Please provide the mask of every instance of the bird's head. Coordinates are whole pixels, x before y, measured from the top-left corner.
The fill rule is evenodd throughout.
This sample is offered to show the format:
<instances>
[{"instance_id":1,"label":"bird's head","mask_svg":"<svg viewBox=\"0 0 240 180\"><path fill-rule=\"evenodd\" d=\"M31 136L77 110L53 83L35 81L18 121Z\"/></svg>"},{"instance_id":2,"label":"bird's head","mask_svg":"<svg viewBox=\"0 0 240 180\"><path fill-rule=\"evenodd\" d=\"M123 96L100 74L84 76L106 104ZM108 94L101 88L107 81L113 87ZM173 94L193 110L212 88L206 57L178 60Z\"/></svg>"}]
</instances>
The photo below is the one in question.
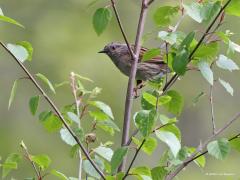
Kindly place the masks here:
<instances>
[{"instance_id":1,"label":"bird's head","mask_svg":"<svg viewBox=\"0 0 240 180\"><path fill-rule=\"evenodd\" d=\"M114 43L110 43L105 46L103 50L98 53L104 53L108 55L111 59L115 59L123 55L127 55L125 54L129 53L128 50L127 45L125 44L113 42Z\"/></svg>"}]
</instances>

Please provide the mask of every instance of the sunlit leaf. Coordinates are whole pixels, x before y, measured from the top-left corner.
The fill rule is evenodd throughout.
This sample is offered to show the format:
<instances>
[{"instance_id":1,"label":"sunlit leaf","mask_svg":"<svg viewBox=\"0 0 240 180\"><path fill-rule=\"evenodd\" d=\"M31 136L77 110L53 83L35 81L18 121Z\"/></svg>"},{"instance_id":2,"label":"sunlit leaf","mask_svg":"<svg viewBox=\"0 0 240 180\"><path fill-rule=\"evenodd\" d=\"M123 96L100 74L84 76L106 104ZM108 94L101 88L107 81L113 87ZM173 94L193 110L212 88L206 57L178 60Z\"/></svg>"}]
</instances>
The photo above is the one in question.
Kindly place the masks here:
<instances>
[{"instance_id":1,"label":"sunlit leaf","mask_svg":"<svg viewBox=\"0 0 240 180\"><path fill-rule=\"evenodd\" d=\"M180 141L178 139L172 132L158 130L156 131L155 132L157 137L162 141L168 145L171 151L176 158L179 151L180 151L181 147Z\"/></svg>"},{"instance_id":2,"label":"sunlit leaf","mask_svg":"<svg viewBox=\"0 0 240 180\"><path fill-rule=\"evenodd\" d=\"M100 101L89 101L88 103L93 106L97 107L99 109L111 118L114 119L112 111L110 107L111 106L109 106L106 104Z\"/></svg>"},{"instance_id":3,"label":"sunlit leaf","mask_svg":"<svg viewBox=\"0 0 240 180\"><path fill-rule=\"evenodd\" d=\"M120 131L119 127L111 120L110 119L102 121L97 121L97 127L98 127L111 134L112 135L114 135L115 130L116 131L120 132Z\"/></svg>"},{"instance_id":4,"label":"sunlit leaf","mask_svg":"<svg viewBox=\"0 0 240 180\"><path fill-rule=\"evenodd\" d=\"M198 64L198 67L203 77L212 85L213 85L213 79L214 81L213 77L213 73L208 63L204 61L200 61Z\"/></svg>"},{"instance_id":5,"label":"sunlit leaf","mask_svg":"<svg viewBox=\"0 0 240 180\"><path fill-rule=\"evenodd\" d=\"M10 23L18 26L24 28L24 26L15 20L9 17L5 16L1 13L0 17L0 21L2 21Z\"/></svg>"},{"instance_id":6,"label":"sunlit leaf","mask_svg":"<svg viewBox=\"0 0 240 180\"><path fill-rule=\"evenodd\" d=\"M110 148L102 146L100 146L96 148L95 147L94 152L95 152L99 155L105 159L109 161L111 161L111 159L113 155L113 150Z\"/></svg>"},{"instance_id":7,"label":"sunlit leaf","mask_svg":"<svg viewBox=\"0 0 240 180\"><path fill-rule=\"evenodd\" d=\"M33 48L31 44L29 42L25 41L20 41L22 42L18 42L17 45L19 45L23 47L27 50L28 54L27 60L31 61L32 59L33 52Z\"/></svg>"},{"instance_id":8,"label":"sunlit leaf","mask_svg":"<svg viewBox=\"0 0 240 180\"><path fill-rule=\"evenodd\" d=\"M24 61L28 59L29 55L27 49L25 49L22 45L10 44L11 43L7 44L7 47L10 52L21 62L23 63Z\"/></svg>"},{"instance_id":9,"label":"sunlit leaf","mask_svg":"<svg viewBox=\"0 0 240 180\"><path fill-rule=\"evenodd\" d=\"M62 173L54 169L52 169L51 172L51 174L57 177L61 180L68 180L68 177Z\"/></svg>"},{"instance_id":10,"label":"sunlit leaf","mask_svg":"<svg viewBox=\"0 0 240 180\"><path fill-rule=\"evenodd\" d=\"M70 119L74 122L78 124L79 126L80 124L80 119L79 118L75 113L71 112L67 112L67 114L69 118Z\"/></svg>"},{"instance_id":11,"label":"sunlit leaf","mask_svg":"<svg viewBox=\"0 0 240 180\"><path fill-rule=\"evenodd\" d=\"M234 70L239 70L239 67L238 66L234 61L223 55L220 55L218 60L216 62L217 66L223 69L224 69L228 70L232 72Z\"/></svg>"},{"instance_id":12,"label":"sunlit leaf","mask_svg":"<svg viewBox=\"0 0 240 180\"><path fill-rule=\"evenodd\" d=\"M12 103L16 94L17 86L17 81L19 80L15 80L12 87L11 91L8 105L8 109L10 109Z\"/></svg>"},{"instance_id":13,"label":"sunlit leaf","mask_svg":"<svg viewBox=\"0 0 240 180\"><path fill-rule=\"evenodd\" d=\"M224 88L225 88L227 92L231 94L233 96L234 89L233 91L233 89L229 83L219 78L219 81Z\"/></svg>"},{"instance_id":14,"label":"sunlit leaf","mask_svg":"<svg viewBox=\"0 0 240 180\"><path fill-rule=\"evenodd\" d=\"M230 143L231 147L239 152L240 152L240 138L236 138L230 141Z\"/></svg>"},{"instance_id":15,"label":"sunlit leaf","mask_svg":"<svg viewBox=\"0 0 240 180\"><path fill-rule=\"evenodd\" d=\"M236 16L240 16L240 11L239 10L240 4L240 0L231 0L230 4L227 6L226 11L227 14Z\"/></svg>"},{"instance_id":16,"label":"sunlit leaf","mask_svg":"<svg viewBox=\"0 0 240 180\"><path fill-rule=\"evenodd\" d=\"M157 141L156 139L152 137L149 137L145 139L145 142L142 147L141 150L143 150L146 154L151 155L153 153L157 146ZM141 141L134 137L132 137L133 142L139 147L141 145Z\"/></svg>"},{"instance_id":17,"label":"sunlit leaf","mask_svg":"<svg viewBox=\"0 0 240 180\"><path fill-rule=\"evenodd\" d=\"M9 154L5 161L3 161L5 162L1 164L2 168L2 178L4 178L12 171L10 170L17 169L18 165L18 164L21 160L22 159L20 155L15 153L10 153L12 154Z\"/></svg>"},{"instance_id":18,"label":"sunlit leaf","mask_svg":"<svg viewBox=\"0 0 240 180\"><path fill-rule=\"evenodd\" d=\"M46 155L42 154L42 155L31 156L32 161L36 163L40 168L41 166L41 170L42 168L43 170L49 167L50 163L51 163L51 159Z\"/></svg>"},{"instance_id":19,"label":"sunlit leaf","mask_svg":"<svg viewBox=\"0 0 240 180\"><path fill-rule=\"evenodd\" d=\"M158 48L152 48L154 49L150 49L145 52L142 59L145 61L149 60L159 55L160 55L160 49Z\"/></svg>"},{"instance_id":20,"label":"sunlit leaf","mask_svg":"<svg viewBox=\"0 0 240 180\"><path fill-rule=\"evenodd\" d=\"M176 43L177 41L177 34L175 33L170 33L165 31L161 31L158 33L158 37L163 40L172 45Z\"/></svg>"},{"instance_id":21,"label":"sunlit leaf","mask_svg":"<svg viewBox=\"0 0 240 180\"><path fill-rule=\"evenodd\" d=\"M130 174L134 174L133 175L138 177L139 178L143 180L147 180L147 179L151 180L152 179L151 176L151 171L148 167L144 166L140 166L142 167L137 167L133 168L130 170Z\"/></svg>"},{"instance_id":22,"label":"sunlit leaf","mask_svg":"<svg viewBox=\"0 0 240 180\"><path fill-rule=\"evenodd\" d=\"M62 140L67 144L71 146L73 146L77 144L77 142L76 141L66 128L62 128L60 131L60 135Z\"/></svg>"},{"instance_id":23,"label":"sunlit leaf","mask_svg":"<svg viewBox=\"0 0 240 180\"><path fill-rule=\"evenodd\" d=\"M153 168L151 171L152 179L155 180L164 180L166 175L167 175L168 171L164 169L166 168L160 166Z\"/></svg>"},{"instance_id":24,"label":"sunlit leaf","mask_svg":"<svg viewBox=\"0 0 240 180\"><path fill-rule=\"evenodd\" d=\"M40 73L37 73L36 76L40 79L46 84L47 84L50 90L55 94L56 94L56 92L52 84L48 79L47 77Z\"/></svg>"},{"instance_id":25,"label":"sunlit leaf","mask_svg":"<svg viewBox=\"0 0 240 180\"><path fill-rule=\"evenodd\" d=\"M86 173L91 176L97 179L99 179L102 177L99 174L92 165L89 160L84 160L83 163L83 168ZM102 159L101 159L97 156L96 155L94 160L93 158L93 160L97 166L98 166L100 170L103 170L104 168L104 163Z\"/></svg>"},{"instance_id":26,"label":"sunlit leaf","mask_svg":"<svg viewBox=\"0 0 240 180\"><path fill-rule=\"evenodd\" d=\"M166 116L161 114L159 117L160 120L163 125L177 122L177 121L176 117L172 118L170 118Z\"/></svg>"}]
</instances>

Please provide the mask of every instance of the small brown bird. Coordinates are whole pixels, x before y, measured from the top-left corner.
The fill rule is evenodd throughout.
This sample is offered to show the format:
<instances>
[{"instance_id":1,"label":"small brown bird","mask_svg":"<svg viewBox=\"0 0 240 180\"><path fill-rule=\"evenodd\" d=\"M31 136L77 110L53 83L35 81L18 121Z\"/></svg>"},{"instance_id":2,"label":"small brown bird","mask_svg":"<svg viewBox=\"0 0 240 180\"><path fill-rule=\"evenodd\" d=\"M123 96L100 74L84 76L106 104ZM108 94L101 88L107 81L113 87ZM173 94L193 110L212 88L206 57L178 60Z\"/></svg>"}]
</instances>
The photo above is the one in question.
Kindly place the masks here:
<instances>
[{"instance_id":1,"label":"small brown bird","mask_svg":"<svg viewBox=\"0 0 240 180\"><path fill-rule=\"evenodd\" d=\"M142 82L145 81L149 80L153 80L156 78L161 77L165 74L170 72L170 69L160 56L155 57L151 59L144 61L142 61L143 56L144 54L148 49L145 48L141 48L140 54L137 66L137 71L136 75L137 85L138 89L142 88ZM104 53L108 55L112 61L120 71L124 74L128 76L130 75L132 59L127 46L126 44L118 43L113 42L105 46L103 50L98 53Z\"/></svg>"},{"instance_id":2,"label":"small brown bird","mask_svg":"<svg viewBox=\"0 0 240 180\"><path fill-rule=\"evenodd\" d=\"M146 61L142 62L142 60L144 53L149 49L143 48L141 48L139 59L137 66L137 70L136 77L137 80L142 80L144 81L153 79L157 76L162 76L167 73L165 72L170 72L170 70L160 56L155 57ZM128 76L130 75L131 65L131 63L132 59L127 46L126 44L116 43L111 43L107 45L106 45L103 50L98 53L103 53L107 54L120 71L124 74Z\"/></svg>"}]
</instances>

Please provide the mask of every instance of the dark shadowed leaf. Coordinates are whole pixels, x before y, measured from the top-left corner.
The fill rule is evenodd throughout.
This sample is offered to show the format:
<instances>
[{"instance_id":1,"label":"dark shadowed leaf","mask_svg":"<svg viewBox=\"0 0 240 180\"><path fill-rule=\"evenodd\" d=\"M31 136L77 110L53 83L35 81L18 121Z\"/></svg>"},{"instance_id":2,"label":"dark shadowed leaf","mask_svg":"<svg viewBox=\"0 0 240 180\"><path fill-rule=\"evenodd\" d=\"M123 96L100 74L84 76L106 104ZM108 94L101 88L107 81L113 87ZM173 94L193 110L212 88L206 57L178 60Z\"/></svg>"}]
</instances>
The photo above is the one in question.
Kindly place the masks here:
<instances>
[{"instance_id":1,"label":"dark shadowed leaf","mask_svg":"<svg viewBox=\"0 0 240 180\"><path fill-rule=\"evenodd\" d=\"M33 115L35 115L37 110L40 97L41 96L35 96L31 98L29 102L29 107L32 114Z\"/></svg>"},{"instance_id":2,"label":"dark shadowed leaf","mask_svg":"<svg viewBox=\"0 0 240 180\"><path fill-rule=\"evenodd\" d=\"M122 148L118 148L116 151L115 150L111 160L111 171L113 174L121 163L128 150L128 148L126 147L120 147Z\"/></svg>"},{"instance_id":3,"label":"dark shadowed leaf","mask_svg":"<svg viewBox=\"0 0 240 180\"><path fill-rule=\"evenodd\" d=\"M174 58L172 63L172 67L175 72L180 75L184 75L187 69L188 60L189 54L189 52L184 49L182 51L177 54Z\"/></svg>"}]
</instances>

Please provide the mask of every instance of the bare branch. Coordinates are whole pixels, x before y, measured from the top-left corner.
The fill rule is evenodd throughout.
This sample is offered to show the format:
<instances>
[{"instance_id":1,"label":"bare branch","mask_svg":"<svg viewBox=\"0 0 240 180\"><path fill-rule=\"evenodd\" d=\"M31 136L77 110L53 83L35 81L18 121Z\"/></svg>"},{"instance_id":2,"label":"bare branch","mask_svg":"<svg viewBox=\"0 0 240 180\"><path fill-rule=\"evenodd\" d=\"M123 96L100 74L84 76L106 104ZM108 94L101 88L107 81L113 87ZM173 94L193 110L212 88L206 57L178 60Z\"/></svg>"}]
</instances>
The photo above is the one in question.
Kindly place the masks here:
<instances>
[{"instance_id":1,"label":"bare branch","mask_svg":"<svg viewBox=\"0 0 240 180\"><path fill-rule=\"evenodd\" d=\"M215 134L216 128L215 120L214 111L213 95L213 85L211 85L210 88L210 98L211 110L211 114L212 126L213 130L212 133Z\"/></svg>"},{"instance_id":2,"label":"bare branch","mask_svg":"<svg viewBox=\"0 0 240 180\"><path fill-rule=\"evenodd\" d=\"M54 103L45 92L38 83L33 76L24 65L24 64L20 62L16 56L6 47L4 43L0 41L1 46L8 52L8 54L12 56L12 57L22 69L26 74L34 85L43 96L55 112L63 124L64 126L75 140L80 147L84 154L95 169L104 180L105 178L105 176L94 162L91 158L81 142L72 130L65 120L63 116L59 110Z\"/></svg>"},{"instance_id":3,"label":"bare branch","mask_svg":"<svg viewBox=\"0 0 240 180\"><path fill-rule=\"evenodd\" d=\"M204 153L204 150L208 144L208 143L214 139L221 133L225 130L234 122L240 117L240 112L239 112L231 119L220 129L214 134L207 139L204 143L200 143L200 144L194 153L193 153L175 170L169 174L166 178L166 180L170 180L174 178L177 174L191 162L197 158L201 156L201 155L197 155L200 153L201 154L202 152L202 155L205 154L208 152L206 150ZM235 137L237 138L239 135L239 134ZM234 138L230 139L231 140Z\"/></svg>"},{"instance_id":4,"label":"bare branch","mask_svg":"<svg viewBox=\"0 0 240 180\"><path fill-rule=\"evenodd\" d=\"M147 12L148 7L147 4L148 0L142 0L142 5L139 19L136 37L134 49L134 58L131 65L131 70L128 83L127 93L126 97L125 106L124 120L122 136L122 141L121 145L126 147L129 139L129 134L130 124L131 114L133 99L133 94L134 84L137 68L137 64L139 57L141 46L141 39L143 34L144 28ZM123 162L120 167L119 170L119 171L123 171L126 162L126 158L124 158Z\"/></svg>"},{"instance_id":5,"label":"bare branch","mask_svg":"<svg viewBox=\"0 0 240 180\"><path fill-rule=\"evenodd\" d=\"M121 22L119 14L116 8L115 0L111 0L112 7L114 11L119 27L124 39L124 40L127 45L129 51L131 55L132 59L134 59L134 54L132 50L131 46L128 41L127 37Z\"/></svg>"}]
</instances>

